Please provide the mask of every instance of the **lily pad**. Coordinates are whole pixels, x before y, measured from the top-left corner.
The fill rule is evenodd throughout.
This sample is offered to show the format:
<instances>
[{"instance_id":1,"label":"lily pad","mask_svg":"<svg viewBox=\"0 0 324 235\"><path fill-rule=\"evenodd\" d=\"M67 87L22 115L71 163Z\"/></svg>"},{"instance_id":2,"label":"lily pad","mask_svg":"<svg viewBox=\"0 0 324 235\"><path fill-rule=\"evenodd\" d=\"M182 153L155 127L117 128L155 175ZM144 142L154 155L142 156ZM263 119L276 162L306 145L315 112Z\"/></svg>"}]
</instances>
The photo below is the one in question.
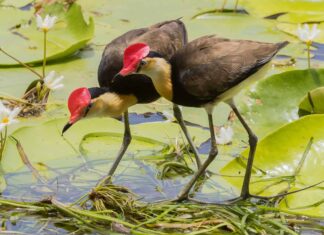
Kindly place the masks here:
<instances>
[{"instance_id":1,"label":"lily pad","mask_svg":"<svg viewBox=\"0 0 324 235\"><path fill-rule=\"evenodd\" d=\"M26 6L27 5L34 2L34 0L1 0L0 2L0 6L4 6L17 7L17 8Z\"/></svg>"},{"instance_id":2,"label":"lily pad","mask_svg":"<svg viewBox=\"0 0 324 235\"><path fill-rule=\"evenodd\" d=\"M262 80L254 87L249 91L248 96L242 96L239 101L240 109L251 126L260 138L261 137L279 127L285 124L298 119L298 107L301 100L308 91L324 85L324 69L314 69L308 70L297 70L286 72L271 76L266 79Z\"/></svg>"},{"instance_id":3,"label":"lily pad","mask_svg":"<svg viewBox=\"0 0 324 235\"><path fill-rule=\"evenodd\" d=\"M87 156L102 158L107 157L113 159L118 151L122 142L123 134L104 132L99 132L95 133L91 133L84 136L80 144L79 148L82 155ZM126 153L124 159L129 155L136 156L137 159L138 157L152 155L153 152L160 151L166 146L166 144L155 140L143 137L136 136L132 136L132 141L128 148Z\"/></svg>"},{"instance_id":4,"label":"lily pad","mask_svg":"<svg viewBox=\"0 0 324 235\"><path fill-rule=\"evenodd\" d=\"M324 114L324 87L319 87L307 93L309 94L305 95L299 105L299 109L298 113L300 117L301 116L312 114Z\"/></svg>"},{"instance_id":5,"label":"lily pad","mask_svg":"<svg viewBox=\"0 0 324 235\"><path fill-rule=\"evenodd\" d=\"M243 7L249 14L260 17L265 17L275 15L279 13L294 12L324 12L324 5L322 1L300 0L293 0L295 1L287 0L261 0L263 1L257 0L241 0L240 3Z\"/></svg>"},{"instance_id":6,"label":"lily pad","mask_svg":"<svg viewBox=\"0 0 324 235\"><path fill-rule=\"evenodd\" d=\"M282 200L279 205L280 208L286 210L293 212L291 213L296 213L301 215L315 217L324 217L324 206L323 187L323 183L320 188L314 188L310 189L294 194L289 195ZM295 188L290 189L294 191L296 190L300 190L302 188L298 187L293 187Z\"/></svg>"},{"instance_id":7,"label":"lily pad","mask_svg":"<svg viewBox=\"0 0 324 235\"><path fill-rule=\"evenodd\" d=\"M122 142L122 136L124 128L123 123L114 119L108 118L96 118L83 120L76 123L61 137L61 132L68 119L60 118L38 125L26 127L22 127L12 133L13 136L20 141L25 151L31 162L45 162L60 159L69 159L83 162L82 154L85 153L85 156L90 156L94 157L103 155L103 146L108 146L105 150L113 160ZM182 135L179 125L167 123L149 123L145 124L132 125L131 130L135 144L130 145L130 152L138 151L136 143L141 142L140 146L150 145L152 150L156 145L156 151L160 150L162 143L167 144L174 141L174 139ZM2 165L5 172L15 172L24 165L21 161L14 141L9 140L5 150L4 156L2 160ZM198 146L209 138L209 132L192 126L189 131L195 139ZM98 140L98 146L95 148L94 137L99 135L89 133L104 132L115 133L108 136L107 138L106 134L100 134ZM69 160L64 160L61 166L69 164ZM90 146L95 150L90 152ZM82 142L80 149L78 148ZM109 142L114 144L107 144Z\"/></svg>"},{"instance_id":8,"label":"lily pad","mask_svg":"<svg viewBox=\"0 0 324 235\"><path fill-rule=\"evenodd\" d=\"M287 13L278 17L277 19L279 22L288 23L306 23L323 22L324 20L324 16L322 12L300 12L296 13L292 12L293 13L289 12L290 13Z\"/></svg>"},{"instance_id":9,"label":"lily pad","mask_svg":"<svg viewBox=\"0 0 324 235\"><path fill-rule=\"evenodd\" d=\"M273 195L277 193L289 190L288 185L295 185L300 188L317 183L324 179L324 175L322 170L324 163L323 155L324 151L323 145L324 143L324 115L310 115L288 124L278 129L261 140L258 144L255 157L254 166L254 172L250 189L253 194L259 193L262 195ZM232 161L222 169L221 174L235 176L237 177L229 177L227 180L237 187L241 188L242 177L246 163L245 159L248 154L248 149L242 153L242 156ZM319 214L314 215L324 217L324 210ZM316 201L306 201L310 204L317 202L319 198L316 198ZM298 199L305 201L303 196ZM322 187L322 196L324 192Z\"/></svg>"},{"instance_id":10,"label":"lily pad","mask_svg":"<svg viewBox=\"0 0 324 235\"><path fill-rule=\"evenodd\" d=\"M94 29L94 25L92 17L89 19L89 23L86 23L83 17L80 5L73 4L66 13L61 4L54 4L47 7L46 9L46 13L58 16L58 20L54 28L50 30L47 36L47 60L49 61L68 56L85 46L88 41L93 37ZM24 62L31 64L40 63L43 58L43 33L37 30L34 17L31 11L28 12L29 16L32 20L32 24L26 23L20 20L26 18L26 12L21 10L13 9L11 10L11 14L15 16L17 23L12 23L11 27L13 27L18 23L22 23L20 27L12 29L1 25L0 36L0 44L4 50ZM17 65L17 62L16 62L2 53L0 53L0 66L10 66ZM0 8L0 19L5 22L8 13L6 8Z\"/></svg>"}]
</instances>

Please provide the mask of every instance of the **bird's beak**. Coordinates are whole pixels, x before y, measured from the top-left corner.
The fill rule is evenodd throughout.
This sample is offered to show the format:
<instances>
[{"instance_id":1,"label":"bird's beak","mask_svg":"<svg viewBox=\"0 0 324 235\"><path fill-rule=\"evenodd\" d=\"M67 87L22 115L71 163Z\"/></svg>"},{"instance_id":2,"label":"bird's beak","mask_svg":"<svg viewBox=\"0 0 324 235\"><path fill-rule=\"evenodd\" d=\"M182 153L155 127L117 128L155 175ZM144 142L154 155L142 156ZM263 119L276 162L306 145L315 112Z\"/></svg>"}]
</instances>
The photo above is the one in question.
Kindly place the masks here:
<instances>
[{"instance_id":1,"label":"bird's beak","mask_svg":"<svg viewBox=\"0 0 324 235\"><path fill-rule=\"evenodd\" d=\"M62 137L64 133L65 132L74 124L69 122L63 127L62 132Z\"/></svg>"}]
</instances>

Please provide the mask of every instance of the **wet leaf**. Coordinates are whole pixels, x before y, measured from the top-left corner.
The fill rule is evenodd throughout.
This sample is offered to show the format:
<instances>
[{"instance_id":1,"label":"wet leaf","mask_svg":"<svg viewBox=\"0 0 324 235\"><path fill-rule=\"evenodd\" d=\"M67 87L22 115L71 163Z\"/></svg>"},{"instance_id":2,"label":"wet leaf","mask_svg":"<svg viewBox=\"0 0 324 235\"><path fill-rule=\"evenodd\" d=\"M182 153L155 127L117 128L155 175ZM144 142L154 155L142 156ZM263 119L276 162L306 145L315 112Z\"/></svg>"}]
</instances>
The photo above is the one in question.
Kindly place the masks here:
<instances>
[{"instance_id":1,"label":"wet leaf","mask_svg":"<svg viewBox=\"0 0 324 235\"><path fill-rule=\"evenodd\" d=\"M61 4L54 4L45 9L46 14L58 15L58 20L54 27L49 32L47 36L47 59L48 61L68 56L74 53L81 48L85 46L88 41L93 37L94 29L94 25L92 17L89 19L89 23L86 23L82 14L81 7L76 4L72 5L66 13ZM21 22L21 18L26 19L26 12L21 10L12 9L10 14L15 14L16 22L18 23L22 22L22 27L10 30L10 28L1 25L0 36L0 44L7 52L26 63L40 63L43 58L43 33L37 30L34 17L31 11L28 11L31 24L25 21ZM0 55L0 66L6 66L17 65L17 63L2 53ZM8 13L6 8L0 8L0 17L1 21L7 21ZM16 26L13 22L11 27Z\"/></svg>"},{"instance_id":2,"label":"wet leaf","mask_svg":"<svg viewBox=\"0 0 324 235\"><path fill-rule=\"evenodd\" d=\"M324 114L324 87L320 87L308 92L307 95L304 96L299 105L299 109L298 112L299 116L302 116L310 114Z\"/></svg>"},{"instance_id":3,"label":"wet leaf","mask_svg":"<svg viewBox=\"0 0 324 235\"><path fill-rule=\"evenodd\" d=\"M250 189L253 194L259 193L262 195L273 195L287 190L292 191L289 187L289 185L301 188L317 183L324 179L324 175L322 170L324 162L323 156L324 152L324 115L309 115L282 127L262 139L258 144L255 157L253 178ZM240 189L245 166L245 160L248 154L248 149L243 152L241 157L235 159L222 169L221 173L226 175L237 176L235 177L228 177L227 180ZM320 198L310 197L306 204L316 203ZM296 193L296 197L304 203L305 198ZM313 215L316 216L324 216L323 209L321 212ZM315 190L322 190L323 196L323 188L319 188ZM301 195L308 193L307 190ZM312 138L312 144L309 143Z\"/></svg>"},{"instance_id":4,"label":"wet leaf","mask_svg":"<svg viewBox=\"0 0 324 235\"><path fill-rule=\"evenodd\" d=\"M289 195L284 199L280 202L279 207L286 210L303 215L315 217L324 217L324 206L323 187L324 183L317 188L309 189L295 194ZM295 187L290 190L297 190L301 189L301 187Z\"/></svg>"},{"instance_id":5,"label":"wet leaf","mask_svg":"<svg viewBox=\"0 0 324 235\"><path fill-rule=\"evenodd\" d=\"M243 7L250 14L260 17L265 17L274 15L279 13L294 12L324 12L324 6L322 1L300 0L296 0L292 1L288 0L261 0L263 1L255 0L243 0L239 2Z\"/></svg>"},{"instance_id":6,"label":"wet leaf","mask_svg":"<svg viewBox=\"0 0 324 235\"><path fill-rule=\"evenodd\" d=\"M240 108L245 117L249 122L252 128L260 138L266 134L271 132L282 125L298 119L298 107L301 100L307 92L313 89L324 85L324 69L312 69L310 70L297 70L286 72L272 76L260 81L257 85L250 90L247 97L243 97L239 100Z\"/></svg>"},{"instance_id":7,"label":"wet leaf","mask_svg":"<svg viewBox=\"0 0 324 235\"><path fill-rule=\"evenodd\" d=\"M322 12L300 12L296 13L292 12L289 12L278 17L277 19L279 22L288 23L306 23L323 22L324 20L324 16Z\"/></svg>"},{"instance_id":8,"label":"wet leaf","mask_svg":"<svg viewBox=\"0 0 324 235\"><path fill-rule=\"evenodd\" d=\"M116 133L102 132L97 132L85 135L82 140L79 148L81 153L85 156L99 158L107 158L114 159L121 145L123 138L123 134ZM160 151L166 146L166 144L155 140L143 137L137 136L132 136L132 141L128 148L126 153L124 159L128 156L134 156L139 159L141 156L154 155L153 153Z\"/></svg>"}]
</instances>

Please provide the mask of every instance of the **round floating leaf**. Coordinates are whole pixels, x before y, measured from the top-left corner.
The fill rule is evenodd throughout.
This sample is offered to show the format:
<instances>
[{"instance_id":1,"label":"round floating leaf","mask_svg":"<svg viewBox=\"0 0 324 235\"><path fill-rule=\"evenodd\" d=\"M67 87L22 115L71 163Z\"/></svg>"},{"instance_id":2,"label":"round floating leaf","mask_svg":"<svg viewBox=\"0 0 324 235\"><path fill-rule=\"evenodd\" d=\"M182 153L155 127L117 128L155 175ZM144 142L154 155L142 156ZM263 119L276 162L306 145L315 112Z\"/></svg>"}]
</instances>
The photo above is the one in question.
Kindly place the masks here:
<instances>
[{"instance_id":1,"label":"round floating leaf","mask_svg":"<svg viewBox=\"0 0 324 235\"><path fill-rule=\"evenodd\" d=\"M324 114L324 87L320 87L311 91L305 96L303 98L299 105L299 109L298 113L300 117L301 116L312 114Z\"/></svg>"},{"instance_id":2,"label":"round floating leaf","mask_svg":"<svg viewBox=\"0 0 324 235\"><path fill-rule=\"evenodd\" d=\"M116 120L107 118L97 119L89 119L80 121L75 124L61 137L62 128L69 121L65 118L57 119L38 125L20 128L11 134L19 140L25 152L32 163L41 162L46 162L59 159L65 159L61 161L57 161L60 167L76 164L75 161L82 162L78 150L79 144L83 136L91 132L98 131L104 131L123 132L123 125ZM14 172L23 167L23 164L18 153L15 142L9 139L2 161L2 165L5 172ZM55 168L59 166L51 166Z\"/></svg>"},{"instance_id":3,"label":"round floating leaf","mask_svg":"<svg viewBox=\"0 0 324 235\"><path fill-rule=\"evenodd\" d=\"M248 11L249 14L260 17L265 17L275 15L279 13L294 12L324 12L324 5L322 1L300 0L293 0L295 1L287 0L261 0L263 1L257 0L240 0L240 4L242 5L244 9Z\"/></svg>"},{"instance_id":4,"label":"round floating leaf","mask_svg":"<svg viewBox=\"0 0 324 235\"><path fill-rule=\"evenodd\" d=\"M289 195L282 200L279 205L280 208L283 209L290 211L294 213L298 213L301 215L309 216L314 217L324 217L324 205L323 188L324 184L322 184L318 186L322 188L314 188L310 189L294 194ZM300 187L295 187L290 190L293 191L303 189Z\"/></svg>"},{"instance_id":5,"label":"round floating leaf","mask_svg":"<svg viewBox=\"0 0 324 235\"><path fill-rule=\"evenodd\" d=\"M91 17L88 24L86 23L82 14L81 7L74 3L67 12L64 10L63 5L58 4L54 4L47 7L46 9L46 13L58 16L58 20L54 27L48 32L47 39L47 59L48 61L64 57L72 54L81 48L85 46L88 41L93 37L94 29L93 19ZM11 9L9 12L13 15L14 13L17 22L8 27L8 23L3 26L1 23L0 36L0 44L4 50L22 61L26 63L40 63L43 58L43 33L37 30L33 13L29 11L29 16L32 20L31 24L25 22L20 19L26 19L26 12L21 10ZM8 66L17 65L17 62L0 52L0 66ZM8 17L8 13L6 8L0 8L0 17L1 21L7 21L5 17ZM18 23L22 24L17 28L13 28Z\"/></svg>"},{"instance_id":6,"label":"round floating leaf","mask_svg":"<svg viewBox=\"0 0 324 235\"><path fill-rule=\"evenodd\" d=\"M324 69L295 70L274 75L266 79L262 80L249 92L248 97L244 96L239 100L240 108L246 119L250 124L252 128L257 134L260 137L287 123L291 122L299 118L298 113L298 107L301 100L307 92L313 89L324 85Z\"/></svg>"},{"instance_id":7,"label":"round floating leaf","mask_svg":"<svg viewBox=\"0 0 324 235\"><path fill-rule=\"evenodd\" d=\"M322 169L324 164L324 160L323 156L324 152L324 115L310 115L288 124L280 128L263 139L259 142L257 147L254 164L254 171L250 188L253 194L259 193L263 195L274 195L288 189L289 184L302 188L319 182L324 179L324 172ZM249 151L247 148L242 154L242 156L232 161L222 169L221 173L225 175L230 175L235 177L228 177L227 180L240 189L245 170L246 162L245 160ZM315 200L307 201L308 204L316 203L319 198ZM324 212L322 209L321 213L314 216L324 216ZM299 200L305 201L303 196L298 196ZM324 191L321 187L322 195L324 195Z\"/></svg>"},{"instance_id":8,"label":"round floating leaf","mask_svg":"<svg viewBox=\"0 0 324 235\"><path fill-rule=\"evenodd\" d=\"M277 20L284 23L306 23L323 22L324 20L324 16L322 12L300 12L296 13L292 12L288 12L290 13L287 13L278 17Z\"/></svg>"},{"instance_id":9,"label":"round floating leaf","mask_svg":"<svg viewBox=\"0 0 324 235\"><path fill-rule=\"evenodd\" d=\"M84 136L81 142L79 147L80 151L84 156L88 156L100 158L107 158L113 160L116 156L116 154L120 148L121 144L123 140L123 134L116 133L102 132L98 132L96 133L91 133ZM155 140L143 137L136 136L132 136L132 140L129 146L125 155L133 155L137 158L144 156L152 155L153 152L160 151L167 145L166 144Z\"/></svg>"}]
</instances>

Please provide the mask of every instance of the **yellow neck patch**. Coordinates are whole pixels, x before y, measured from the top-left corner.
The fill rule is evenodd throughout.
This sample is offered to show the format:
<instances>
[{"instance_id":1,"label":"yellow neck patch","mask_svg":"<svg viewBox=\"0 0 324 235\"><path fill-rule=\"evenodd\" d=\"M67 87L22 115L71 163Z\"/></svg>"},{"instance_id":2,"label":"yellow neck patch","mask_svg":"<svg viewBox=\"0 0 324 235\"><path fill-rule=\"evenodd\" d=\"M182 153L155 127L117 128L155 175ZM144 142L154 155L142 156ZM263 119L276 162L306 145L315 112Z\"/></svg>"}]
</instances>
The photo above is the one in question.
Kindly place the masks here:
<instances>
[{"instance_id":1,"label":"yellow neck patch","mask_svg":"<svg viewBox=\"0 0 324 235\"><path fill-rule=\"evenodd\" d=\"M129 107L136 104L137 102L137 98L133 95L122 95L114 93L109 93L109 92L102 95L97 98L92 100L93 105L92 106L87 115L87 117L103 117L107 116L112 117L118 117L122 115Z\"/></svg>"}]
</instances>

